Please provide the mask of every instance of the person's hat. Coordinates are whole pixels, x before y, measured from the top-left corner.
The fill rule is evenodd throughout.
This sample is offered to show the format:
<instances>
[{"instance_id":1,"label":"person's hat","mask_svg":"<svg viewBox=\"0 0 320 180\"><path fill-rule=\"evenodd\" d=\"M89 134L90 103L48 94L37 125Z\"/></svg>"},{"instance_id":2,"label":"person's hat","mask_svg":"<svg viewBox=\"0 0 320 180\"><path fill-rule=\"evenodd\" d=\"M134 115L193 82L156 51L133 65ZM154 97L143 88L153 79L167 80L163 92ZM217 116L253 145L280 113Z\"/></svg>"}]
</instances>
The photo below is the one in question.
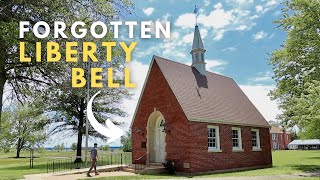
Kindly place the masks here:
<instances>
[{"instance_id":1,"label":"person's hat","mask_svg":"<svg viewBox=\"0 0 320 180\"><path fill-rule=\"evenodd\" d=\"M97 143L94 143L94 145L97 145Z\"/></svg>"}]
</instances>

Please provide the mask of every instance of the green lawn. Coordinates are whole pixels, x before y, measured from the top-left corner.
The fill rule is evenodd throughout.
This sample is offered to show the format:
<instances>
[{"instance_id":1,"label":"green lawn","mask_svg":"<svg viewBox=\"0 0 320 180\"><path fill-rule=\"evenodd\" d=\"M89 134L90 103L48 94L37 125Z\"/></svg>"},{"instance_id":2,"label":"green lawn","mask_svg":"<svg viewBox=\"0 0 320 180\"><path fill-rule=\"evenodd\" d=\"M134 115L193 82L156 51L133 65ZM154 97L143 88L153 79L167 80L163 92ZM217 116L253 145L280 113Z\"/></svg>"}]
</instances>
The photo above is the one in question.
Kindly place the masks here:
<instances>
[{"instance_id":1,"label":"green lawn","mask_svg":"<svg viewBox=\"0 0 320 180\"><path fill-rule=\"evenodd\" d=\"M268 175L287 174L291 174L316 170L320 170L320 151L273 151L273 163L274 167L265 169L253 170L238 172L228 173L224 173L208 175L198 176L201 177L212 177L235 176L255 176ZM5 153L0 153L0 179L16 179L23 178L23 175L28 174L43 173L47 173L47 168L46 164L48 159L51 157L63 157L61 156L74 157L76 152L70 151L64 151L60 152L54 151L44 151L42 152L35 152L36 157L34 161L34 169L29 169L29 158L19 158L21 159L11 158L16 155L12 153L3 154ZM120 177L109 177L106 179L110 180L133 179L148 179L175 178L179 178L179 176L157 175L138 175L140 176ZM22 152L21 157L28 157L30 152ZM106 178L99 178L101 180Z\"/></svg>"},{"instance_id":2,"label":"green lawn","mask_svg":"<svg viewBox=\"0 0 320 180\"><path fill-rule=\"evenodd\" d=\"M47 160L51 157L55 157L68 156L70 157L75 156L75 152L71 151L62 151L64 152L51 151L35 152L34 155L37 158L34 158L34 168L32 169L29 168L29 157L30 155L28 151L22 151L20 156L23 158L12 158L15 156L15 152L5 153L0 153L0 179L14 179L23 178L23 175L27 174L46 173L47 171Z\"/></svg>"},{"instance_id":3,"label":"green lawn","mask_svg":"<svg viewBox=\"0 0 320 180\"><path fill-rule=\"evenodd\" d=\"M76 152L72 151L48 151L44 150L44 151L34 153L35 158L34 159L34 168L30 170L29 164L29 160L30 152L26 151L22 151L20 155L22 158L15 158L15 152L5 153L0 153L0 179L19 179L23 178L23 175L30 174L47 173L47 163L49 159L55 158L55 167L57 168L59 160L65 164L66 160L73 162L72 158L74 159ZM99 163L103 163L102 162L110 164L110 159L105 159L107 151L99 151L100 160ZM114 155L113 159L113 163L117 163ZM79 164L69 163L73 166L77 166ZM62 169L66 168L61 166L61 170ZM84 155L84 151L81 153Z\"/></svg>"},{"instance_id":4,"label":"green lawn","mask_svg":"<svg viewBox=\"0 0 320 180\"><path fill-rule=\"evenodd\" d=\"M273 167L271 168L252 170L237 172L228 173L224 173L196 176L199 177L215 177L238 176L258 176L271 175L288 174L292 174L317 170L320 170L320 151L273 151L272 155L273 157ZM122 177L117 177L99 178L99 180L108 179L108 180L141 179L156 179L169 178L167 177L174 178L181 178L181 176L169 176L165 175L161 176L157 175L138 175L140 176ZM304 178L307 179L319 179L319 177L315 178Z\"/></svg>"}]
</instances>

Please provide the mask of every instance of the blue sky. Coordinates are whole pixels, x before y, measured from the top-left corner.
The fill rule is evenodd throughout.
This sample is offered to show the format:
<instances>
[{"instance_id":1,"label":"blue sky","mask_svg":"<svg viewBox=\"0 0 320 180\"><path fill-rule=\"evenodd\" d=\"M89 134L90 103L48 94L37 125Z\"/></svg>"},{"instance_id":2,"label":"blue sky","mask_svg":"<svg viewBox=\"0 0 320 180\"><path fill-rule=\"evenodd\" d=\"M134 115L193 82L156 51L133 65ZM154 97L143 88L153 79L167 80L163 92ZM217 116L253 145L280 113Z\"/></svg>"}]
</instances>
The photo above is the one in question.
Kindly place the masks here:
<instances>
[{"instance_id":1,"label":"blue sky","mask_svg":"<svg viewBox=\"0 0 320 180\"><path fill-rule=\"evenodd\" d=\"M122 107L127 110L128 116L124 118L115 119L125 123L121 128L128 130L140 95L151 59L154 54L160 56L179 62L187 64L191 64L191 57L190 53L191 49L195 21L193 12L195 3L199 8L198 23L206 51L207 70L214 72L233 78L244 92L267 120L275 120L276 115L282 112L277 107L276 102L270 100L268 93L275 87L275 83L272 79L272 67L268 65L269 53L279 48L285 39L287 35L275 27L278 25L271 23L275 20L281 17L281 5L279 0L229 0L219 1L197 0L170 0L166 1L154 0L135 0L135 13L124 17L124 21L171 21L171 39L144 39L134 38L139 43L133 53L133 60L130 64L132 73L133 82L137 83L137 88L130 91L135 95L129 100L125 100ZM52 146L59 143L65 142L70 146L72 142L76 142L76 136L70 138L70 135L61 136L61 135L51 137L46 146ZM110 145L120 145L119 140ZM89 145L98 140L91 139ZM126 37L120 35L121 39L128 40ZM106 144L102 141L97 141L101 144ZM138 31L134 34L139 34Z\"/></svg>"},{"instance_id":2,"label":"blue sky","mask_svg":"<svg viewBox=\"0 0 320 180\"><path fill-rule=\"evenodd\" d=\"M238 84L252 84L271 85L275 82L271 79L272 73L272 67L268 65L268 54L274 50L279 48L285 38L285 33L276 28L277 25L272 22L281 17L281 8L280 1L272 0L263 0L259 1L249 0L226 0L222 1L194 0L175 1L173 0L167 1L145 0L147 1L135 0L135 14L127 18L139 21L144 20L146 21L151 20L170 21L172 26L171 31L171 39L168 41L154 39L140 40L137 47L135 59L145 64L149 63L153 54L161 56L184 63L191 62L191 57L189 53L191 49L192 34L194 29L195 22L193 12L194 6L196 3L199 9L198 22L206 50L206 57L208 65L208 70L215 72L234 78Z\"/></svg>"}]
</instances>

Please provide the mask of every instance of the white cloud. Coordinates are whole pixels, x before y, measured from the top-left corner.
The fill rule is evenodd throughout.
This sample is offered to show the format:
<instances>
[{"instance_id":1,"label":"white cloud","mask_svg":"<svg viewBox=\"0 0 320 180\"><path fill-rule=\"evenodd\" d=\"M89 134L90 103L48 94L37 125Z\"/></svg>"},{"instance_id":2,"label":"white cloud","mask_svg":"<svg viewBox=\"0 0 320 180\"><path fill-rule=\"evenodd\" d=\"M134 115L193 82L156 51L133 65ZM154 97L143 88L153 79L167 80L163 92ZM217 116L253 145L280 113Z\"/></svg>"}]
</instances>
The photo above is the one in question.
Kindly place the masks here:
<instances>
[{"instance_id":1,"label":"white cloud","mask_svg":"<svg viewBox=\"0 0 320 180\"><path fill-rule=\"evenodd\" d=\"M216 31L216 33L214 37L214 41L215 39L217 41L222 39L224 34L224 30L220 30Z\"/></svg>"},{"instance_id":2,"label":"white cloud","mask_svg":"<svg viewBox=\"0 0 320 180\"><path fill-rule=\"evenodd\" d=\"M221 50L223 52L232 52L237 50L237 48L233 47L228 47Z\"/></svg>"},{"instance_id":3,"label":"white cloud","mask_svg":"<svg viewBox=\"0 0 320 180\"><path fill-rule=\"evenodd\" d=\"M257 13L259 13L263 11L263 6L259 5L258 4L255 8Z\"/></svg>"},{"instance_id":4,"label":"white cloud","mask_svg":"<svg viewBox=\"0 0 320 180\"><path fill-rule=\"evenodd\" d=\"M206 7L210 5L210 0L204 0L204 4Z\"/></svg>"},{"instance_id":5,"label":"white cloud","mask_svg":"<svg viewBox=\"0 0 320 180\"><path fill-rule=\"evenodd\" d=\"M251 3L249 4L253 3L253 0L235 0L235 2L238 2L236 3L240 4Z\"/></svg>"},{"instance_id":6,"label":"white cloud","mask_svg":"<svg viewBox=\"0 0 320 180\"><path fill-rule=\"evenodd\" d=\"M266 4L266 6L272 6L277 4L277 1L275 0L268 0Z\"/></svg>"},{"instance_id":7,"label":"white cloud","mask_svg":"<svg viewBox=\"0 0 320 180\"><path fill-rule=\"evenodd\" d=\"M209 71L219 74L221 74L221 71L225 69L225 67L228 63L226 61L218 59L207 59L205 60L206 64L206 70ZM184 63L187 65L191 66L192 62L186 62L188 63Z\"/></svg>"},{"instance_id":8,"label":"white cloud","mask_svg":"<svg viewBox=\"0 0 320 180\"><path fill-rule=\"evenodd\" d=\"M211 11L209 15L207 16L203 14L200 14L198 18L198 22L202 24L206 27L210 27L214 29L219 29L223 28L231 23L234 17L232 13L232 11L226 11L223 9L216 9L212 11Z\"/></svg>"},{"instance_id":9,"label":"white cloud","mask_svg":"<svg viewBox=\"0 0 320 180\"><path fill-rule=\"evenodd\" d=\"M211 70L211 71L220 73L221 70L223 70L225 65L227 65L227 62L222 60L212 60L208 59L207 61L206 59L206 66L207 70Z\"/></svg>"},{"instance_id":10,"label":"white cloud","mask_svg":"<svg viewBox=\"0 0 320 180\"><path fill-rule=\"evenodd\" d=\"M189 44L190 48L191 46L193 41L194 33L192 32L188 34L187 34L184 36L182 38L183 43L188 44ZM206 37L208 33L209 32L205 29L200 29L200 32L202 39L206 38Z\"/></svg>"},{"instance_id":11,"label":"white cloud","mask_svg":"<svg viewBox=\"0 0 320 180\"><path fill-rule=\"evenodd\" d=\"M149 16L154 12L154 8L151 7L143 9L144 15L145 13L148 17Z\"/></svg>"},{"instance_id":12,"label":"white cloud","mask_svg":"<svg viewBox=\"0 0 320 180\"><path fill-rule=\"evenodd\" d=\"M178 17L175 23L176 26L183 28L193 28L195 25L195 15L192 13L185 13L187 14L183 14Z\"/></svg>"},{"instance_id":13,"label":"white cloud","mask_svg":"<svg viewBox=\"0 0 320 180\"><path fill-rule=\"evenodd\" d=\"M230 9L230 6L224 7L222 3L218 3L214 5L210 11L202 11L199 13L197 22L201 27L201 29L205 29L209 32L210 36L216 41L220 40L224 37L224 33L230 31L245 31L249 30L256 25L255 20L259 17L254 11L248 9L247 4L253 4L253 1L235 0L229 0L230 2L238 4L246 4L245 6L237 6ZM191 13L187 13L179 15L175 22L175 26L179 29L177 30L182 30L194 28L195 22L195 15Z\"/></svg>"},{"instance_id":14,"label":"white cloud","mask_svg":"<svg viewBox=\"0 0 320 180\"><path fill-rule=\"evenodd\" d=\"M251 6L253 4L254 0L226 0L227 5L228 4L232 4L236 6L246 6L244 7Z\"/></svg>"},{"instance_id":15,"label":"white cloud","mask_svg":"<svg viewBox=\"0 0 320 180\"><path fill-rule=\"evenodd\" d=\"M272 39L275 35L275 33L271 34L268 38L268 39Z\"/></svg>"},{"instance_id":16,"label":"white cloud","mask_svg":"<svg viewBox=\"0 0 320 180\"><path fill-rule=\"evenodd\" d=\"M194 33L188 33L190 34L185 34L187 35L183 36L182 41L185 43L189 43L189 44L193 42L193 39Z\"/></svg>"},{"instance_id":17,"label":"white cloud","mask_svg":"<svg viewBox=\"0 0 320 180\"><path fill-rule=\"evenodd\" d=\"M249 83L263 83L274 82L272 78L273 74L271 71L267 71L265 72L261 72L257 74L258 75L249 79Z\"/></svg>"},{"instance_id":18,"label":"white cloud","mask_svg":"<svg viewBox=\"0 0 320 180\"><path fill-rule=\"evenodd\" d=\"M215 10L216 9L221 9L223 6L221 2L220 2L214 5Z\"/></svg>"},{"instance_id":19,"label":"white cloud","mask_svg":"<svg viewBox=\"0 0 320 180\"><path fill-rule=\"evenodd\" d=\"M277 115L282 113L280 109L278 107L276 101L271 101L269 96L268 95L269 92L274 89L274 86L266 86L258 85L254 86L248 85L240 85L240 87L251 101L256 107L267 121L274 120L275 120Z\"/></svg>"},{"instance_id":20,"label":"white cloud","mask_svg":"<svg viewBox=\"0 0 320 180\"><path fill-rule=\"evenodd\" d=\"M253 38L256 40L260 40L265 38L269 35L267 33L263 31L260 31L255 34L253 34Z\"/></svg>"},{"instance_id":21,"label":"white cloud","mask_svg":"<svg viewBox=\"0 0 320 180\"><path fill-rule=\"evenodd\" d=\"M240 25L240 26L235 29L241 31L248 29L248 26L246 25Z\"/></svg>"}]
</instances>

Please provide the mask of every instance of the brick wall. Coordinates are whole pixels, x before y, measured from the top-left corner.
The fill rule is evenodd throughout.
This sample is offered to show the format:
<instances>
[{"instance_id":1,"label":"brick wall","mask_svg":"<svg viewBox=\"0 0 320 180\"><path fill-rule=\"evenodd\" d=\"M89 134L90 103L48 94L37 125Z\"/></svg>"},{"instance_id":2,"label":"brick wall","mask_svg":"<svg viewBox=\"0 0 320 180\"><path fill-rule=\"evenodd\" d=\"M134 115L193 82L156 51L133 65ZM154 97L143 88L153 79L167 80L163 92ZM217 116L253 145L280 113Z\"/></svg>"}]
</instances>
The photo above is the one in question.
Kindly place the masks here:
<instances>
[{"instance_id":1,"label":"brick wall","mask_svg":"<svg viewBox=\"0 0 320 180\"><path fill-rule=\"evenodd\" d=\"M192 122L188 121L169 86L155 61L149 75L144 92L142 96L134 122L132 126L132 156L133 160L145 155L147 152L147 148L140 147L142 142L147 142L147 122L150 115L154 110L154 108L162 113L164 117L169 130L166 135L166 159L174 161L178 171L183 172L200 172L247 167L253 166L272 165L270 146L269 128L260 128L260 135L262 151L256 152L252 152L251 141L251 127L242 127L242 140L244 152L232 152L231 125L211 124L220 126L220 139L222 152L216 153L208 152L207 127L208 123ZM190 168L184 168L184 163L189 163ZM141 129L142 133L137 133L137 129Z\"/></svg>"},{"instance_id":2,"label":"brick wall","mask_svg":"<svg viewBox=\"0 0 320 180\"><path fill-rule=\"evenodd\" d=\"M274 140L272 139L272 135L273 133L270 133L270 140L272 150L273 148L273 143L277 143L278 146L277 146L276 150L283 150L287 149L288 145L291 141L291 134L283 133L274 133L277 134L277 136L276 140ZM288 140L287 138L288 135Z\"/></svg>"},{"instance_id":3,"label":"brick wall","mask_svg":"<svg viewBox=\"0 0 320 180\"><path fill-rule=\"evenodd\" d=\"M192 147L191 152L191 162L190 167L192 172L201 172L219 170L248 167L270 165L272 164L269 136L270 136L268 128L254 128L259 130L260 140L260 144L262 151L252 151L252 140L251 127L238 126L230 125L218 124L214 124L194 122L190 122L192 126L191 130L193 137L193 141L198 143ZM219 126L220 134L220 147L223 152L208 152L207 137L207 125ZM232 152L232 127L241 127L242 146L244 150L243 152Z\"/></svg>"},{"instance_id":4,"label":"brick wall","mask_svg":"<svg viewBox=\"0 0 320 180\"><path fill-rule=\"evenodd\" d=\"M174 161L179 169L183 166L182 162L188 159L189 154L188 149L182 149L188 144L190 144L189 133L189 128L187 119L176 99L173 93L160 70L159 66L154 62L150 72L150 74L144 90L132 128L132 156L133 160L139 158L147 153L147 148L141 148L141 142L147 142L147 122L150 115L154 110L154 108L162 113L165 119L167 125L170 130L166 135L166 150L167 154L166 158ZM139 134L136 132L137 128L140 128L144 134Z\"/></svg>"}]
</instances>

